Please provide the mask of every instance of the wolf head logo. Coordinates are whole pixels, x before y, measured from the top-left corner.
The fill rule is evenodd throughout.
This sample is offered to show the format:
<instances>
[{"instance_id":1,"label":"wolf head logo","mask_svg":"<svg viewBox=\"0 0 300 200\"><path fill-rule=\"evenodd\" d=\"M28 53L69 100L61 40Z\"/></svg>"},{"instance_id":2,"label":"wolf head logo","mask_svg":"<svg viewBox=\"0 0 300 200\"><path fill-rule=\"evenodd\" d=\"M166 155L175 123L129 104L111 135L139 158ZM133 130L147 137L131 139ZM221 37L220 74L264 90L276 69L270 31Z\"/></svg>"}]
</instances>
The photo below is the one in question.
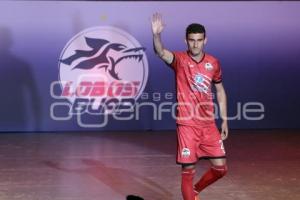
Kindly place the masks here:
<instances>
[{"instance_id":1,"label":"wolf head logo","mask_svg":"<svg viewBox=\"0 0 300 200\"><path fill-rule=\"evenodd\" d=\"M132 99L137 100L143 92L147 83L149 70L147 56L145 49L135 37L127 32L116 27L108 26L98 26L85 29L79 32L70 39L63 48L58 60L59 74L59 79L62 91L68 91L65 96L72 104L78 99L85 99L89 100L94 99L93 107L95 107L107 100L117 100Z\"/></svg>"},{"instance_id":2,"label":"wolf head logo","mask_svg":"<svg viewBox=\"0 0 300 200\"><path fill-rule=\"evenodd\" d=\"M85 41L87 45L92 49L90 50L75 50L74 54L66 58L60 60L61 63L68 65L72 65L73 62L81 58L87 58L74 66L73 65L72 70L79 69L83 70L87 70L95 68L99 69L104 68L106 72L108 72L111 77L117 80L121 80L116 70L116 66L124 59L134 59L138 62L142 61L143 56L142 52L145 51L145 47L129 48L125 44L116 43L112 43L104 39L100 39L85 37ZM101 50L101 54L97 53ZM95 58L96 54L98 54Z\"/></svg>"}]
</instances>

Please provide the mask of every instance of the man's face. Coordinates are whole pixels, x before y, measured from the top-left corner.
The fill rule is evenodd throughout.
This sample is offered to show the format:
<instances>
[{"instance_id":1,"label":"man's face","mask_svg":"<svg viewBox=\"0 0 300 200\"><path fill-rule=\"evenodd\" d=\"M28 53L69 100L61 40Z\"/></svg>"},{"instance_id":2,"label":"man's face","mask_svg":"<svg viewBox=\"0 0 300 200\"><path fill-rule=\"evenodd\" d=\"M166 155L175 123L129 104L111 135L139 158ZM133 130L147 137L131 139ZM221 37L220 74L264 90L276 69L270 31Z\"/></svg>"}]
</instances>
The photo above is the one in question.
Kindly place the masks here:
<instances>
[{"instance_id":1,"label":"man's face","mask_svg":"<svg viewBox=\"0 0 300 200\"><path fill-rule=\"evenodd\" d=\"M192 56L196 56L200 55L200 54L203 50L204 46L206 43L206 38L204 37L204 33L191 33L187 35L186 41L188 48L189 51Z\"/></svg>"}]
</instances>

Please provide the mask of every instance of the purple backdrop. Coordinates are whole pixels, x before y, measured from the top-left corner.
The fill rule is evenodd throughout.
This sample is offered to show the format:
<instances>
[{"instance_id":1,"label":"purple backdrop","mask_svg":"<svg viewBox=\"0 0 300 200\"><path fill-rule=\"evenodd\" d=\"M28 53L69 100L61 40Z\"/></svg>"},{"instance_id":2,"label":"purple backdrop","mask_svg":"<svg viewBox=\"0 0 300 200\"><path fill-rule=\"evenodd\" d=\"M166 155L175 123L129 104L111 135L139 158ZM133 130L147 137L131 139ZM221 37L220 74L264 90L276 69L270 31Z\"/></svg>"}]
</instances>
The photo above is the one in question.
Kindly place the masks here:
<instances>
[{"instance_id":1,"label":"purple backdrop","mask_svg":"<svg viewBox=\"0 0 300 200\"><path fill-rule=\"evenodd\" d=\"M162 12L166 27L162 35L165 46L171 50L185 50L184 35L185 28L189 23L196 22L202 23L207 27L208 42L206 51L218 57L222 65L224 77L224 84L227 91L230 121L230 128L300 128L298 121L298 114L300 110L298 80L300 69L300 26L299 22L300 14L300 2L38 2L34 1L22 2L0 1L0 76L1 84L0 88L2 93L0 101L0 131L61 131L94 130L148 130L175 129L175 122L170 113L164 113L162 120L153 120L153 111L149 108L141 109L140 120L121 121L110 118L108 124L101 128L85 128L78 125L76 117L61 121L53 120L50 113L51 107L57 100L50 96L50 84L59 78L58 60L63 49L67 43L74 35L87 28L98 26L114 26L131 34L146 50L149 66L149 78L144 92L153 95L169 93L175 93L174 75L171 69L155 56L153 51L150 18L153 12ZM169 98L161 97L158 101L157 96L149 99L157 105L163 102L175 102L175 96ZM252 120L259 116L263 118L259 120Z\"/></svg>"}]
</instances>

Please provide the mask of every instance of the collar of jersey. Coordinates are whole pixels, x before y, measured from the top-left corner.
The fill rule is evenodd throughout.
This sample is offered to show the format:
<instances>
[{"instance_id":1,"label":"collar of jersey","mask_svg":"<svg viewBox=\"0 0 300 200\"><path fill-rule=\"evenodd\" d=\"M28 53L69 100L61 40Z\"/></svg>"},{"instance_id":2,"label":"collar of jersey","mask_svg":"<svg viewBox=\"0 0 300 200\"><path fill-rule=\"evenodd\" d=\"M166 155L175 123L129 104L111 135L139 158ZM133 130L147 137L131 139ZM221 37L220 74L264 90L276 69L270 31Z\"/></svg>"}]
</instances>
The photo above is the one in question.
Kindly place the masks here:
<instances>
[{"instance_id":1,"label":"collar of jersey","mask_svg":"<svg viewBox=\"0 0 300 200\"><path fill-rule=\"evenodd\" d=\"M206 54L205 53L204 51L203 54L203 55L200 61L198 62L192 58L192 57L189 53L189 51L186 51L187 55L191 58L191 60L197 64L201 63L204 59Z\"/></svg>"}]
</instances>

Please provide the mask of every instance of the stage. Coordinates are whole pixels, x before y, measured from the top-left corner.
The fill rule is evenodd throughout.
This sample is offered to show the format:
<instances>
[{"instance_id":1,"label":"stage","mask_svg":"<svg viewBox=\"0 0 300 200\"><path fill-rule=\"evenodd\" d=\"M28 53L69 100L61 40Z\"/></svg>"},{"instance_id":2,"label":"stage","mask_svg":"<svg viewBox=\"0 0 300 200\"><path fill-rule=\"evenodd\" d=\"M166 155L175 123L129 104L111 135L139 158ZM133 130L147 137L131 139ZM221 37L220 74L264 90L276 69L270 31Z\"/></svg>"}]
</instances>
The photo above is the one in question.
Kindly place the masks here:
<instances>
[{"instance_id":1,"label":"stage","mask_svg":"<svg viewBox=\"0 0 300 200\"><path fill-rule=\"evenodd\" d=\"M175 130L164 132L129 132L77 133L0 133L0 200L120 200L125 200L127 195L136 195L148 200L181 200L180 183L180 166L175 164L176 138ZM206 189L201 195L203 200L293 200L300 199L300 151L299 147L300 135L298 130L232 130L229 139L225 141L228 160L229 171L226 177ZM197 179L209 165L207 161L202 160L198 163L197 172Z\"/></svg>"}]
</instances>

